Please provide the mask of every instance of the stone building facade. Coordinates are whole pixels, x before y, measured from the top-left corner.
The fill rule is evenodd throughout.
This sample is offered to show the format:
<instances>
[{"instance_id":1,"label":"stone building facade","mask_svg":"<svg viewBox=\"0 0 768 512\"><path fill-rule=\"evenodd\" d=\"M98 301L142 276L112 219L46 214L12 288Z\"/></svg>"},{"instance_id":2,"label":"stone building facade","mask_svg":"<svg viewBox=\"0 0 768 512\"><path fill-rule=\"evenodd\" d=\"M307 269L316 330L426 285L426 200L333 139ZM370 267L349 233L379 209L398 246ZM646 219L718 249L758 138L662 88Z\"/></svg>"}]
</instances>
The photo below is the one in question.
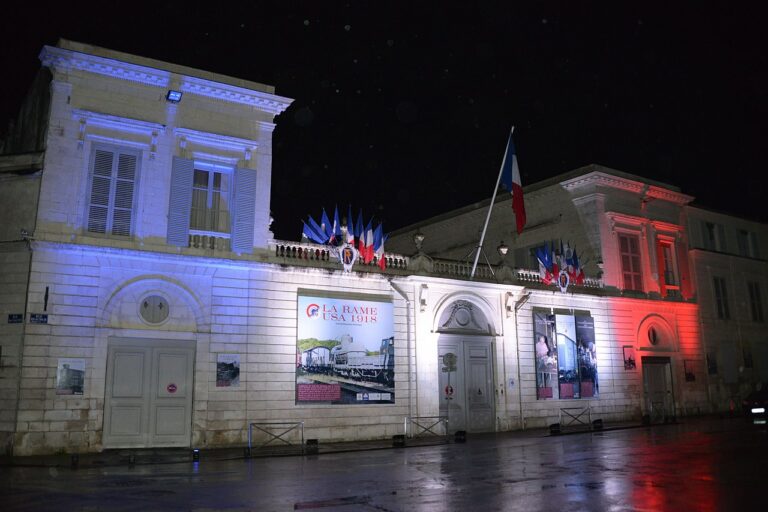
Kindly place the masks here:
<instances>
[{"instance_id":1,"label":"stone building facade","mask_svg":"<svg viewBox=\"0 0 768 512\"><path fill-rule=\"evenodd\" d=\"M42 70L20 127L27 136L14 136L0 157L0 193L2 210L0 360L0 433L5 452L21 455L66 451L77 452L132 447L192 447L245 446L255 425L302 425L305 437L322 441L384 438L399 434L414 435L434 418L440 432L482 432L546 426L575 414L606 421L659 420L711 411L697 283L700 275L686 268L689 240L685 215L691 198L674 188L596 166L526 189L530 223L519 239L508 233L512 224L508 201L495 204L488 256L502 238L514 246L508 261L494 256L470 281L466 259L485 211L481 204L398 232L387 241L386 270L357 262L346 272L331 247L275 240L269 230L272 141L275 117L292 103L264 85L67 41L41 51ZM566 241L583 255L586 279L563 290L542 283L530 249L554 239ZM616 251L629 238L642 266L626 273ZM427 236L414 254L412 235L419 229ZM337 330L320 335L323 321ZM624 281L642 289L625 290Z\"/></svg>"}]
</instances>

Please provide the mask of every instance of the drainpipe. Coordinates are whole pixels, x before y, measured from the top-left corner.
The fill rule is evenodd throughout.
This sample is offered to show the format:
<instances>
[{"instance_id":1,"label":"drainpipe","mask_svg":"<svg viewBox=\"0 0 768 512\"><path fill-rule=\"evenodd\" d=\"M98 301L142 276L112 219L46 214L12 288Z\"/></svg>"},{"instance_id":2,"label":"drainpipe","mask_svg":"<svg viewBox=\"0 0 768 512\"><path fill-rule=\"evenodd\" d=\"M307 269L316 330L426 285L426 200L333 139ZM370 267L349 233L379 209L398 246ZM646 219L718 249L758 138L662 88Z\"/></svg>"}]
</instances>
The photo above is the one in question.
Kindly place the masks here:
<instances>
[{"instance_id":1,"label":"drainpipe","mask_svg":"<svg viewBox=\"0 0 768 512\"><path fill-rule=\"evenodd\" d=\"M409 402L408 407L409 417L413 417L413 395L412 378L415 377L412 366L416 355L411 353L412 348L411 337L411 302L406 293L397 285L393 282L393 278L389 278L388 280L391 287L405 300L407 313L406 318L407 355L408 357L408 390Z\"/></svg>"},{"instance_id":2,"label":"drainpipe","mask_svg":"<svg viewBox=\"0 0 768 512\"><path fill-rule=\"evenodd\" d=\"M532 292L528 292L515 302L514 311L515 330L516 340L517 373L517 377L519 405L519 418L521 429L525 431L524 412L523 414L522 397L521 372L520 355L519 345L520 343L518 332L518 319L517 315L519 310L530 298Z\"/></svg>"}]
</instances>

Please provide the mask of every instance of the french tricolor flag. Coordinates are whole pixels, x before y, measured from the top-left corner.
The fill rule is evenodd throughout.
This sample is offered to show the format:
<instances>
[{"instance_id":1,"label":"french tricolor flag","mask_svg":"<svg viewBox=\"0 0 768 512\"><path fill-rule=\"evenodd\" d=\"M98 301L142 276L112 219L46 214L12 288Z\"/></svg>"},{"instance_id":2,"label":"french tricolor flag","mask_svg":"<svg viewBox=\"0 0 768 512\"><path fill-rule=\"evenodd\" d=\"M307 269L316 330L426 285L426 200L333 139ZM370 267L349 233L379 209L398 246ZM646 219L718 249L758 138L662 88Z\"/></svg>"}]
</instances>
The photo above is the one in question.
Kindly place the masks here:
<instances>
[{"instance_id":1,"label":"french tricolor flag","mask_svg":"<svg viewBox=\"0 0 768 512\"><path fill-rule=\"evenodd\" d=\"M512 132L510 134L502 166L502 182L512 194L512 206L516 220L516 230L519 235L526 223L526 216L520 174L514 144L512 138Z\"/></svg>"}]
</instances>

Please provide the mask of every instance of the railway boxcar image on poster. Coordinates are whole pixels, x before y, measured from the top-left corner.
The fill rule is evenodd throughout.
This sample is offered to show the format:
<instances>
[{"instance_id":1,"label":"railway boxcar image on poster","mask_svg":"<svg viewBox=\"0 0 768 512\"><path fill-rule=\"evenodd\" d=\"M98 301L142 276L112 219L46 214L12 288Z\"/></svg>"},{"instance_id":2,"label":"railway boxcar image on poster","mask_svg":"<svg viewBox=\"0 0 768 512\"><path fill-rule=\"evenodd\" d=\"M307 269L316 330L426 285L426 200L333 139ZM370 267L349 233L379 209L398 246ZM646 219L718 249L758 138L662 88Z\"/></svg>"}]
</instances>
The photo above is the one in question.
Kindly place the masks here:
<instances>
[{"instance_id":1,"label":"railway boxcar image on poster","mask_svg":"<svg viewBox=\"0 0 768 512\"><path fill-rule=\"evenodd\" d=\"M298 301L297 363L296 368L296 403L366 404L375 403L395 403L395 349L392 298L384 296L299 290Z\"/></svg>"}]
</instances>

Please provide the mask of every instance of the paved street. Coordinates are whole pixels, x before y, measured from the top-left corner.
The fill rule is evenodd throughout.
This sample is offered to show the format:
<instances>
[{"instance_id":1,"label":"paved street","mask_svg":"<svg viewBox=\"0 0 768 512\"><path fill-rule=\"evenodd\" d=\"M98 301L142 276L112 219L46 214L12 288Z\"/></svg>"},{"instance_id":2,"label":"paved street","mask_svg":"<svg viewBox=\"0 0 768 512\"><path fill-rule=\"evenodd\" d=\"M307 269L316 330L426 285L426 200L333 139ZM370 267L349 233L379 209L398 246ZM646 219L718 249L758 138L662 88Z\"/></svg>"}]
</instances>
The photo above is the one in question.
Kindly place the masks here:
<instances>
[{"instance_id":1,"label":"paved street","mask_svg":"<svg viewBox=\"0 0 768 512\"><path fill-rule=\"evenodd\" d=\"M740 419L686 419L679 424L551 436L545 430L469 437L466 443L303 456L218 460L204 452L199 463L194 462L100 467L0 467L1 508L5 511L60 510L228 510L282 511L293 510L344 511L574 511L585 510L694 511L763 509L767 492L768 433L764 427L750 425Z\"/></svg>"}]
</instances>

